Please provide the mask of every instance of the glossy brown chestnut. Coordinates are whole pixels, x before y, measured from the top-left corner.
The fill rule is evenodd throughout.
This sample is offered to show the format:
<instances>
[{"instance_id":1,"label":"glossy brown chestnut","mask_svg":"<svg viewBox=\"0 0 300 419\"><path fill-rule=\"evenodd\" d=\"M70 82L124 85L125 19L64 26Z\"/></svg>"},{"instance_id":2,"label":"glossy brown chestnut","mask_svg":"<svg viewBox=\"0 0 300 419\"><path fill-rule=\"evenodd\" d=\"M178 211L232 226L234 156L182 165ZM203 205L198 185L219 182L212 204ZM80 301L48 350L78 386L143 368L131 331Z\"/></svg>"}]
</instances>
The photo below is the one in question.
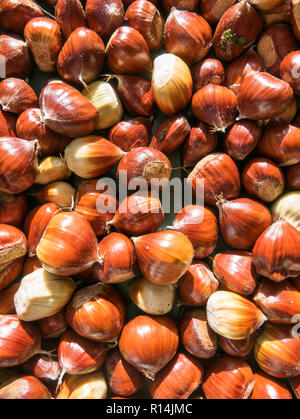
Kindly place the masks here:
<instances>
[{"instance_id":1,"label":"glossy brown chestnut","mask_svg":"<svg viewBox=\"0 0 300 419\"><path fill-rule=\"evenodd\" d=\"M1 292L0 297L0 314L3 315L12 314L16 314L16 312L14 302L14 297L20 285L19 283L14 283Z\"/></svg>"},{"instance_id":2,"label":"glossy brown chestnut","mask_svg":"<svg viewBox=\"0 0 300 419\"><path fill-rule=\"evenodd\" d=\"M284 281L280 283L276 283L267 279L262 279L254 296L253 295L253 300L258 307L265 313L271 323L286 324L296 324L300 319L296 317L300 312L300 292L288 281Z\"/></svg>"},{"instance_id":3,"label":"glossy brown chestnut","mask_svg":"<svg viewBox=\"0 0 300 419\"><path fill-rule=\"evenodd\" d=\"M166 316L138 316L126 324L122 332L119 343L119 347L121 354L125 360L139 370L148 378L153 380L155 376L175 355L179 344L178 330L173 320Z\"/></svg>"},{"instance_id":4,"label":"glossy brown chestnut","mask_svg":"<svg viewBox=\"0 0 300 419\"><path fill-rule=\"evenodd\" d=\"M16 114L20 114L26 110L33 107L37 107L38 102L37 97L33 89L23 80L16 78L7 78L0 83L0 104L3 111L11 112Z\"/></svg>"},{"instance_id":5,"label":"glossy brown chestnut","mask_svg":"<svg viewBox=\"0 0 300 419\"><path fill-rule=\"evenodd\" d=\"M42 114L40 109L36 108L30 108L22 113L17 120L16 129L17 134L20 138L28 140L33 140L38 139L40 148L40 153L42 157L53 155L58 155L63 153L67 145L71 140L67 137L65 137L56 133L46 126L43 120Z\"/></svg>"},{"instance_id":6,"label":"glossy brown chestnut","mask_svg":"<svg viewBox=\"0 0 300 419\"><path fill-rule=\"evenodd\" d=\"M300 95L300 55L299 51L288 53L285 57L281 62L280 67L280 74L281 78L290 84L296 95Z\"/></svg>"},{"instance_id":7,"label":"glossy brown chestnut","mask_svg":"<svg viewBox=\"0 0 300 419\"><path fill-rule=\"evenodd\" d=\"M257 158L248 162L244 168L242 174L242 182L247 192L260 200L264 202L271 202L273 201L283 194L285 185L285 179L283 173L279 167L269 159L263 158Z\"/></svg>"},{"instance_id":8,"label":"glossy brown chestnut","mask_svg":"<svg viewBox=\"0 0 300 419\"><path fill-rule=\"evenodd\" d=\"M9 112L3 112L0 108L0 136L3 137L17 137L16 130L17 115L14 114Z\"/></svg>"},{"instance_id":9,"label":"glossy brown chestnut","mask_svg":"<svg viewBox=\"0 0 300 419\"><path fill-rule=\"evenodd\" d=\"M217 58L230 61L242 54L248 46L249 47L257 38L263 29L263 20L259 13L256 10L249 2L245 1L246 2L239 2L228 9L223 15L219 21L215 31L213 40L215 53Z\"/></svg>"},{"instance_id":10,"label":"glossy brown chestnut","mask_svg":"<svg viewBox=\"0 0 300 419\"><path fill-rule=\"evenodd\" d=\"M77 213L65 212L61 212L52 217L37 247L37 255L40 261L49 272L62 276L69 276L83 271L93 265L99 258L96 237L92 228L86 219ZM64 249L63 255L60 249Z\"/></svg>"},{"instance_id":11,"label":"glossy brown chestnut","mask_svg":"<svg viewBox=\"0 0 300 419\"><path fill-rule=\"evenodd\" d=\"M145 379L142 373L135 368L123 359L118 349L109 352L106 361L106 370L108 378L108 383L110 390L114 393L124 397L130 396L136 393L141 388L144 383Z\"/></svg>"},{"instance_id":12,"label":"glossy brown chestnut","mask_svg":"<svg viewBox=\"0 0 300 419\"><path fill-rule=\"evenodd\" d=\"M292 190L300 190L300 164L296 164L298 165L289 166L286 171L285 174L286 183L287 189Z\"/></svg>"},{"instance_id":13,"label":"glossy brown chestnut","mask_svg":"<svg viewBox=\"0 0 300 419\"><path fill-rule=\"evenodd\" d=\"M194 250L192 244L188 238L181 233L174 231L162 231L153 233L138 237L133 239L140 269L145 278L156 284L165 285L176 283L179 278L185 274L192 261L194 254Z\"/></svg>"},{"instance_id":14,"label":"glossy brown chestnut","mask_svg":"<svg viewBox=\"0 0 300 419\"><path fill-rule=\"evenodd\" d=\"M38 400L43 399L51 399L51 395L49 391L45 385L39 380L33 376L27 376L23 377L9 380L3 383L0 388L0 399L9 400L30 400L34 399Z\"/></svg>"},{"instance_id":15,"label":"glossy brown chestnut","mask_svg":"<svg viewBox=\"0 0 300 419\"><path fill-rule=\"evenodd\" d=\"M52 316L39 320L37 324L40 330L41 335L42 339L55 339L60 337L66 331L68 326L67 323L66 319L65 310L63 310L58 313Z\"/></svg>"},{"instance_id":16,"label":"glossy brown chestnut","mask_svg":"<svg viewBox=\"0 0 300 419\"><path fill-rule=\"evenodd\" d=\"M216 149L218 142L218 138L216 133L212 131L209 127L201 122L198 122L191 128L189 136L185 141L183 148L183 157L184 167L194 166L198 161Z\"/></svg>"},{"instance_id":17,"label":"glossy brown chestnut","mask_svg":"<svg viewBox=\"0 0 300 419\"><path fill-rule=\"evenodd\" d=\"M282 166L290 166L299 163L300 159L300 146L299 142L300 134L300 128L297 127L282 120L274 120L269 122L265 129L258 147L258 152L270 158Z\"/></svg>"},{"instance_id":18,"label":"glossy brown chestnut","mask_svg":"<svg viewBox=\"0 0 300 419\"><path fill-rule=\"evenodd\" d=\"M159 150L151 147L136 147L125 155L120 162L117 169L120 182L125 185L129 185L130 182L137 178L143 181L145 181L148 186L151 186L151 182L159 183L160 187L164 187L168 184L171 173L171 164L168 158Z\"/></svg>"},{"instance_id":19,"label":"glossy brown chestnut","mask_svg":"<svg viewBox=\"0 0 300 419\"><path fill-rule=\"evenodd\" d=\"M208 22L213 23L213 24L218 22L228 8L230 8L235 2L236 4L236 0L201 0L199 3L199 9L201 16L203 16Z\"/></svg>"},{"instance_id":20,"label":"glossy brown chestnut","mask_svg":"<svg viewBox=\"0 0 300 419\"><path fill-rule=\"evenodd\" d=\"M97 33L89 29L82 27L76 29L71 33L59 54L57 62L57 70L61 77L70 83L81 84L87 88L87 84L95 80L101 73L104 63L105 47L103 42Z\"/></svg>"},{"instance_id":21,"label":"glossy brown chestnut","mask_svg":"<svg viewBox=\"0 0 300 419\"><path fill-rule=\"evenodd\" d=\"M24 228L25 234L28 239L28 243L29 257L36 255L36 249L42 237L49 222L54 215L58 212L59 208L57 205L49 203L50 204L45 204L30 211L26 218Z\"/></svg>"},{"instance_id":22,"label":"glossy brown chestnut","mask_svg":"<svg viewBox=\"0 0 300 419\"><path fill-rule=\"evenodd\" d=\"M174 357L167 366L157 373L154 381L149 381L149 389L153 399L170 399L174 400L179 399L186 399L198 388L202 381L203 375L203 369L200 362L192 356L179 352Z\"/></svg>"},{"instance_id":23,"label":"glossy brown chestnut","mask_svg":"<svg viewBox=\"0 0 300 419\"><path fill-rule=\"evenodd\" d=\"M125 313L125 307L121 298L111 285L97 284L85 288L77 292L67 307L67 320L70 327L81 336L96 342L115 342L124 325Z\"/></svg>"},{"instance_id":24,"label":"glossy brown chestnut","mask_svg":"<svg viewBox=\"0 0 300 419\"><path fill-rule=\"evenodd\" d=\"M285 56L293 51L298 50L297 41L291 29L288 25L281 23L277 23L267 28L263 33L260 38L257 45L257 50L258 54L262 57L265 66L268 72L278 77L280 76L280 65Z\"/></svg>"},{"instance_id":25,"label":"glossy brown chestnut","mask_svg":"<svg viewBox=\"0 0 300 419\"><path fill-rule=\"evenodd\" d=\"M219 342L219 343L222 349L226 354L235 358L237 357L241 357L243 358L248 356L252 350L254 346L257 336L255 332L254 334L253 334L247 338L242 340L234 340L226 338L222 336L218 336Z\"/></svg>"},{"instance_id":26,"label":"glossy brown chestnut","mask_svg":"<svg viewBox=\"0 0 300 419\"><path fill-rule=\"evenodd\" d=\"M4 193L0 193L0 224L8 224L19 228L22 224L24 219L27 212L27 199L25 195L12 195Z\"/></svg>"},{"instance_id":27,"label":"glossy brown chestnut","mask_svg":"<svg viewBox=\"0 0 300 419\"><path fill-rule=\"evenodd\" d=\"M293 333L293 327L288 325L277 325L267 322L262 333L257 340L254 349L254 353L256 361L261 369L266 373L276 378L287 378L298 377L300 370L300 340L299 333Z\"/></svg>"},{"instance_id":28,"label":"glossy brown chestnut","mask_svg":"<svg viewBox=\"0 0 300 419\"><path fill-rule=\"evenodd\" d=\"M94 266L94 270L97 274L97 279L105 283L120 283L125 282L135 277L136 273L136 257L134 247L132 241L124 235L119 233L112 233L107 236L99 243L98 248L100 256L102 259L101 263Z\"/></svg>"},{"instance_id":29,"label":"glossy brown chestnut","mask_svg":"<svg viewBox=\"0 0 300 419\"><path fill-rule=\"evenodd\" d=\"M58 55L62 45L62 39L59 26L55 20L43 17L41 18L35 18L30 20L27 24L24 30L24 37L33 55L35 62L41 71L48 72L55 72Z\"/></svg>"},{"instance_id":30,"label":"glossy brown chestnut","mask_svg":"<svg viewBox=\"0 0 300 419\"><path fill-rule=\"evenodd\" d=\"M64 333L59 342L58 351L59 362L64 373L71 375L78 375L91 373L99 369L105 361L109 346L100 342L94 342L84 338L76 333L71 329L70 329Z\"/></svg>"},{"instance_id":31,"label":"glossy brown chestnut","mask_svg":"<svg viewBox=\"0 0 300 419\"><path fill-rule=\"evenodd\" d=\"M226 199L235 198L239 197L241 184L238 168L230 156L220 153L215 153L209 155L201 160L198 163L188 177L188 181L191 183L195 196L198 188L204 187L204 199L206 204L215 205L218 200L218 196L222 195Z\"/></svg>"},{"instance_id":32,"label":"glossy brown chestnut","mask_svg":"<svg viewBox=\"0 0 300 419\"><path fill-rule=\"evenodd\" d=\"M178 115L170 118L163 122L157 130L150 144L151 147L159 149L162 152L166 154L171 154L184 142L185 138L189 135L191 128L186 118L182 115Z\"/></svg>"},{"instance_id":33,"label":"glossy brown chestnut","mask_svg":"<svg viewBox=\"0 0 300 419\"><path fill-rule=\"evenodd\" d=\"M152 93L151 84L148 80L138 76L123 76L119 75L114 77L118 80L118 86L117 90L121 100L124 106L129 113L133 115L141 115L150 117L153 113L153 97Z\"/></svg>"},{"instance_id":34,"label":"glossy brown chestnut","mask_svg":"<svg viewBox=\"0 0 300 419\"><path fill-rule=\"evenodd\" d=\"M0 19L0 25L2 30L6 32L11 32L20 34L23 36L25 25L32 19L36 17L42 17L43 13L39 6L34 2L30 0L4 0L1 2Z\"/></svg>"},{"instance_id":35,"label":"glossy brown chestnut","mask_svg":"<svg viewBox=\"0 0 300 419\"><path fill-rule=\"evenodd\" d=\"M156 50L160 48L162 43L164 26L164 20L159 11L154 4L149 1L145 0L137 0L132 3L128 8L125 15L125 21L128 26L132 27L138 31L142 34L150 50Z\"/></svg>"},{"instance_id":36,"label":"glossy brown chestnut","mask_svg":"<svg viewBox=\"0 0 300 419\"><path fill-rule=\"evenodd\" d=\"M225 129L229 126L233 124L237 115L237 97L231 90L225 87L214 84L209 84L196 92L193 97L191 108L194 115L203 122L211 126L217 131L225 132Z\"/></svg>"},{"instance_id":37,"label":"glossy brown chestnut","mask_svg":"<svg viewBox=\"0 0 300 419\"><path fill-rule=\"evenodd\" d=\"M28 141L13 137L0 137L0 191L12 194L17 194L22 192L29 188L35 181L37 171L38 141Z\"/></svg>"},{"instance_id":38,"label":"glossy brown chestnut","mask_svg":"<svg viewBox=\"0 0 300 419\"><path fill-rule=\"evenodd\" d=\"M172 229L180 232L187 236L191 242L194 248L194 257L201 259L210 255L214 250L216 246L218 238L218 228L216 216L211 209L198 205L187 205L175 217Z\"/></svg>"},{"instance_id":39,"label":"glossy brown chestnut","mask_svg":"<svg viewBox=\"0 0 300 419\"><path fill-rule=\"evenodd\" d=\"M178 287L179 303L183 305L190 306L195 306L197 307L205 305L210 296L218 289L219 283L207 265L199 260L195 259L188 269L186 273L179 279Z\"/></svg>"},{"instance_id":40,"label":"glossy brown chestnut","mask_svg":"<svg viewBox=\"0 0 300 419\"><path fill-rule=\"evenodd\" d=\"M24 261L24 257L19 257L12 261L6 262L0 265L0 291L2 290L15 281L22 272ZM13 256L12 252L21 253L26 251L25 248L23 252L21 249L21 244L17 245L13 248L4 250L2 245L1 247L0 253L4 254L8 252L12 253L8 257L8 259ZM4 314L12 314L10 313L1 313Z\"/></svg>"},{"instance_id":41,"label":"glossy brown chestnut","mask_svg":"<svg viewBox=\"0 0 300 419\"><path fill-rule=\"evenodd\" d=\"M284 383L278 381L264 373L261 372L254 375L255 381L255 385L252 393L249 399L256 400L276 400L292 399L292 396L287 387Z\"/></svg>"},{"instance_id":42,"label":"glossy brown chestnut","mask_svg":"<svg viewBox=\"0 0 300 419\"><path fill-rule=\"evenodd\" d=\"M260 236L255 245L253 251L253 262L258 273L276 282L280 282L289 277L296 277L299 275L300 265L300 235L299 231L283 219L281 219L273 224Z\"/></svg>"},{"instance_id":43,"label":"glossy brown chestnut","mask_svg":"<svg viewBox=\"0 0 300 419\"><path fill-rule=\"evenodd\" d=\"M288 83L273 76L268 73L260 72L256 72L246 77L241 84L238 94L238 108L240 115L240 119L245 118L256 120L267 119L273 118L281 114L289 105L293 98L293 91Z\"/></svg>"},{"instance_id":44,"label":"glossy brown chestnut","mask_svg":"<svg viewBox=\"0 0 300 419\"><path fill-rule=\"evenodd\" d=\"M209 24L198 14L190 11L173 9L167 19L164 31L164 40L166 51L177 55L189 64L198 62L206 56L212 44L212 31Z\"/></svg>"},{"instance_id":45,"label":"glossy brown chestnut","mask_svg":"<svg viewBox=\"0 0 300 419\"><path fill-rule=\"evenodd\" d=\"M87 135L93 131L96 127L98 122L99 116L97 109L80 93L74 88L60 81L50 81L44 88L40 96L40 103L42 114L42 118L45 124L54 131L59 134L68 136L69 137L77 137Z\"/></svg>"},{"instance_id":46,"label":"glossy brown chestnut","mask_svg":"<svg viewBox=\"0 0 300 419\"><path fill-rule=\"evenodd\" d=\"M29 50L28 46L24 40L20 37L16 35L10 35L4 34L0 36L0 52L1 56L5 58L5 63L6 77L15 77L25 79L29 74L31 70L31 59Z\"/></svg>"},{"instance_id":47,"label":"glossy brown chestnut","mask_svg":"<svg viewBox=\"0 0 300 419\"><path fill-rule=\"evenodd\" d=\"M254 150L257 145L262 133L262 128L257 124L253 121L247 120L242 120L234 124L226 134L224 144L226 152L233 158L237 160L243 160Z\"/></svg>"},{"instance_id":48,"label":"glossy brown chestnut","mask_svg":"<svg viewBox=\"0 0 300 419\"><path fill-rule=\"evenodd\" d=\"M80 0L59 0L55 7L55 18L61 29L61 30L65 37L67 39L75 29L86 26L84 10L82 4Z\"/></svg>"},{"instance_id":49,"label":"glossy brown chestnut","mask_svg":"<svg viewBox=\"0 0 300 419\"><path fill-rule=\"evenodd\" d=\"M207 85L211 83L213 84L222 85L225 80L225 71L223 66L221 62L216 59L209 58L205 60L198 63L194 65L191 71L193 80L193 87L194 91L196 91Z\"/></svg>"},{"instance_id":50,"label":"glossy brown chestnut","mask_svg":"<svg viewBox=\"0 0 300 419\"><path fill-rule=\"evenodd\" d=\"M192 355L198 358L205 359L213 358L217 351L217 336L213 330L209 326L207 321L206 310L204 309L196 308L194 309L186 310L183 314L180 321L179 328L181 338L181 342L186 350Z\"/></svg>"},{"instance_id":51,"label":"glossy brown chestnut","mask_svg":"<svg viewBox=\"0 0 300 419\"><path fill-rule=\"evenodd\" d=\"M24 372L29 375L31 375L42 381L42 382L51 383L58 380L61 374L61 368L59 363L56 359L52 358L46 354L38 354L24 363L22 367Z\"/></svg>"},{"instance_id":52,"label":"glossy brown chestnut","mask_svg":"<svg viewBox=\"0 0 300 419\"><path fill-rule=\"evenodd\" d=\"M138 192L124 199L120 205L113 219L107 224L113 226L125 234L135 236L146 234L155 232L162 224L165 218L160 199L145 192Z\"/></svg>"},{"instance_id":53,"label":"glossy brown chestnut","mask_svg":"<svg viewBox=\"0 0 300 419\"><path fill-rule=\"evenodd\" d=\"M104 40L108 40L115 30L122 25L124 18L124 9L123 4L121 0L87 0L85 10L85 14L87 21L89 27L101 36Z\"/></svg>"},{"instance_id":54,"label":"glossy brown chestnut","mask_svg":"<svg viewBox=\"0 0 300 419\"><path fill-rule=\"evenodd\" d=\"M91 225L94 231L96 236L104 235L107 228L106 224L113 219L115 213L118 207L118 202L114 195L108 191L106 191L105 185L96 179L92 179L81 183L78 188L75 203L75 212L81 215L87 219Z\"/></svg>"},{"instance_id":55,"label":"glossy brown chestnut","mask_svg":"<svg viewBox=\"0 0 300 419\"><path fill-rule=\"evenodd\" d=\"M231 201L225 201L221 199L217 204L219 211L219 218L220 228L224 240L229 246L236 249L247 250L253 246L258 238L272 223L272 217L268 208L259 202L248 198L241 198Z\"/></svg>"},{"instance_id":56,"label":"glossy brown chestnut","mask_svg":"<svg viewBox=\"0 0 300 419\"><path fill-rule=\"evenodd\" d=\"M16 315L0 315L0 364L1 368L11 367L23 364L25 362L33 356L40 352L41 339L39 331L36 326L29 323L21 322Z\"/></svg>"},{"instance_id":57,"label":"glossy brown chestnut","mask_svg":"<svg viewBox=\"0 0 300 419\"><path fill-rule=\"evenodd\" d=\"M111 37L106 47L107 62L110 70L117 74L139 74L147 71L151 69L152 63L147 43L141 34L135 29L128 26L124 26L117 29Z\"/></svg>"},{"instance_id":58,"label":"glossy brown chestnut","mask_svg":"<svg viewBox=\"0 0 300 419\"><path fill-rule=\"evenodd\" d=\"M233 358L223 354L222 356L210 361L206 373L202 388L207 399L248 399L252 392L255 384L255 381L253 373L248 363L241 359L237 358Z\"/></svg>"},{"instance_id":59,"label":"glossy brown chestnut","mask_svg":"<svg viewBox=\"0 0 300 419\"><path fill-rule=\"evenodd\" d=\"M256 287L258 275L256 273L252 261L252 257L250 253L242 251L226 251L215 255L213 263L213 271L215 276L219 281L223 289L237 293L245 296L250 295L253 293Z\"/></svg>"},{"instance_id":60,"label":"glossy brown chestnut","mask_svg":"<svg viewBox=\"0 0 300 419\"><path fill-rule=\"evenodd\" d=\"M0 227L0 266L4 264L8 265L13 262L17 259L24 256L27 252L27 241L26 237L23 232L15 227L9 225L1 224Z\"/></svg>"},{"instance_id":61,"label":"glossy brown chestnut","mask_svg":"<svg viewBox=\"0 0 300 419\"><path fill-rule=\"evenodd\" d=\"M150 131L151 121L149 118L139 117L128 119L128 120L121 121L112 128L110 129L108 137L110 141L124 151L127 152L134 148L139 147L145 147L148 145L150 137Z\"/></svg>"}]
</instances>

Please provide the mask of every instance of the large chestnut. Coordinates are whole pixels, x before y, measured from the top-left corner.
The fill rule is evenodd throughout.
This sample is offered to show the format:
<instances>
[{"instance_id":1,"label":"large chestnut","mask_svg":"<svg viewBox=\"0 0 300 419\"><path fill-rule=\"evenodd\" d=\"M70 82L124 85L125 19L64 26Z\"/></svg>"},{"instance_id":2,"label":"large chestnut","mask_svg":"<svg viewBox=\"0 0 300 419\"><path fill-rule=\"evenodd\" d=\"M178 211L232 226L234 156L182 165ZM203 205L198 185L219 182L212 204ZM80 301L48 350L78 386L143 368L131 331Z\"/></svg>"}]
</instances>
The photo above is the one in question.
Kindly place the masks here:
<instances>
[{"instance_id":1,"label":"large chestnut","mask_svg":"<svg viewBox=\"0 0 300 419\"><path fill-rule=\"evenodd\" d=\"M155 376L174 356L177 350L179 343L178 331L176 325L169 317L163 316L138 316L125 325L120 338L119 345L120 352L124 359L144 374L148 378L154 380Z\"/></svg>"},{"instance_id":2,"label":"large chestnut","mask_svg":"<svg viewBox=\"0 0 300 419\"><path fill-rule=\"evenodd\" d=\"M95 80L101 73L104 61L105 49L103 42L96 32L86 28L81 27L74 30L70 35L59 54L57 64L57 69L62 78L70 83L81 84L85 87L91 82Z\"/></svg>"},{"instance_id":3,"label":"large chestnut","mask_svg":"<svg viewBox=\"0 0 300 419\"><path fill-rule=\"evenodd\" d=\"M31 59L29 49L27 43L20 37L16 35L10 35L4 34L0 36L0 52L1 56L5 58L5 67L6 77L14 77L21 78L25 79L29 74L31 70Z\"/></svg>"},{"instance_id":4,"label":"large chestnut","mask_svg":"<svg viewBox=\"0 0 300 419\"><path fill-rule=\"evenodd\" d=\"M212 32L209 24L199 14L184 10L173 9L167 19L164 31L164 41L167 52L172 53L178 56L188 63L191 64L199 61L206 56L211 46L212 40Z\"/></svg>"}]
</instances>

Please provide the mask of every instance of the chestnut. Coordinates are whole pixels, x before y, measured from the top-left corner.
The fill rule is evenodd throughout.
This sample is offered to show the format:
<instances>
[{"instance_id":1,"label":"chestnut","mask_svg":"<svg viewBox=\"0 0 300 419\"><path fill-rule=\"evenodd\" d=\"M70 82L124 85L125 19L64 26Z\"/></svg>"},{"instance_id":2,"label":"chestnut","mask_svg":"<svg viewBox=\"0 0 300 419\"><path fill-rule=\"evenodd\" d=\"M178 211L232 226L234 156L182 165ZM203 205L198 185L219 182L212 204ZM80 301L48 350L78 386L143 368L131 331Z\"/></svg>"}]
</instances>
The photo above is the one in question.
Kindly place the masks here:
<instances>
[{"instance_id":1,"label":"chestnut","mask_svg":"<svg viewBox=\"0 0 300 419\"><path fill-rule=\"evenodd\" d=\"M254 43L257 38L260 34L263 28L263 20L261 16L251 4L247 1L242 1L230 7L223 15L219 21L215 31L213 40L215 53L217 58L230 61L242 54L247 47Z\"/></svg>"},{"instance_id":2,"label":"chestnut","mask_svg":"<svg viewBox=\"0 0 300 419\"><path fill-rule=\"evenodd\" d=\"M27 43L20 37L16 35L8 35L4 34L0 36L0 52L1 56L5 58L5 67L6 77L13 77L25 79L29 74L31 70L31 59L29 49Z\"/></svg>"},{"instance_id":3,"label":"chestnut","mask_svg":"<svg viewBox=\"0 0 300 419\"><path fill-rule=\"evenodd\" d=\"M44 14L40 7L34 2L30 0L4 0L1 2L0 19L0 26L3 31L13 33L17 33L23 35L26 24L32 19L38 17L43 17Z\"/></svg>"},{"instance_id":4,"label":"chestnut","mask_svg":"<svg viewBox=\"0 0 300 419\"><path fill-rule=\"evenodd\" d=\"M124 18L124 9L123 5L122 0L86 0L85 15L89 28L93 30L103 39L107 41L116 29L122 25Z\"/></svg>"},{"instance_id":5,"label":"chestnut","mask_svg":"<svg viewBox=\"0 0 300 419\"><path fill-rule=\"evenodd\" d=\"M220 61L216 59L208 58L194 65L191 71L193 80L193 88L195 92L210 83L220 85L224 84L225 76L225 71L223 65Z\"/></svg>"},{"instance_id":6,"label":"chestnut","mask_svg":"<svg viewBox=\"0 0 300 419\"><path fill-rule=\"evenodd\" d=\"M215 205L218 201L218 197L222 196L226 199L235 198L239 197L241 185L239 172L237 166L228 154L217 153L213 153L200 160L188 177L188 181L191 182L194 194L196 195L198 187L204 186L204 200L206 204Z\"/></svg>"},{"instance_id":7,"label":"chestnut","mask_svg":"<svg viewBox=\"0 0 300 419\"><path fill-rule=\"evenodd\" d=\"M23 80L16 78L7 78L0 83L0 104L3 111L11 112L16 114L20 114L28 109L37 107L38 103L37 97L33 89Z\"/></svg>"},{"instance_id":8,"label":"chestnut","mask_svg":"<svg viewBox=\"0 0 300 419\"><path fill-rule=\"evenodd\" d=\"M193 97L191 108L194 115L203 122L213 127L214 130L224 132L227 127L233 124L237 115L237 97L231 90L225 87L210 83L196 92Z\"/></svg>"},{"instance_id":9,"label":"chestnut","mask_svg":"<svg viewBox=\"0 0 300 419\"><path fill-rule=\"evenodd\" d=\"M147 71L151 69L152 63L148 46L142 35L134 28L128 26L124 26L117 29L116 30L111 37L106 47L107 64L112 72L119 74L139 74Z\"/></svg>"},{"instance_id":10,"label":"chestnut","mask_svg":"<svg viewBox=\"0 0 300 419\"><path fill-rule=\"evenodd\" d=\"M279 167L269 159L261 158L256 158L247 163L243 170L242 177L243 184L248 193L264 202L271 202L281 196L284 190L285 180L283 173Z\"/></svg>"},{"instance_id":11,"label":"chestnut","mask_svg":"<svg viewBox=\"0 0 300 419\"><path fill-rule=\"evenodd\" d=\"M189 124L187 120L184 116L180 115L181 116L175 116L168 119L164 122L160 126L155 133L150 144L151 147L159 149L162 152L166 154L171 154L183 143L185 139L189 134L191 129Z\"/></svg>"},{"instance_id":12,"label":"chestnut","mask_svg":"<svg viewBox=\"0 0 300 419\"><path fill-rule=\"evenodd\" d=\"M213 24L217 23L229 7L230 8L235 2L236 4L236 0L201 0L199 3L199 11L202 17L203 16L209 23Z\"/></svg>"},{"instance_id":13,"label":"chestnut","mask_svg":"<svg viewBox=\"0 0 300 419\"><path fill-rule=\"evenodd\" d=\"M269 74L270 73L256 72L251 74L243 80L239 90L237 99L238 103L238 108L240 115L240 119L245 118L256 120L266 119L270 119L280 115L293 100L293 91L288 83Z\"/></svg>"},{"instance_id":14,"label":"chestnut","mask_svg":"<svg viewBox=\"0 0 300 419\"><path fill-rule=\"evenodd\" d=\"M291 52L285 56L281 62L280 67L280 75L282 79L289 83L293 90L294 90L295 94L300 95L300 54L299 50L294 52Z\"/></svg>"},{"instance_id":15,"label":"chestnut","mask_svg":"<svg viewBox=\"0 0 300 419\"><path fill-rule=\"evenodd\" d=\"M216 149L218 142L217 132L212 132L210 127L201 122L196 122L191 128L190 133L187 139L185 140L182 153L183 155L183 159L184 167L194 166L197 162L210 153Z\"/></svg>"},{"instance_id":16,"label":"chestnut","mask_svg":"<svg viewBox=\"0 0 300 419\"><path fill-rule=\"evenodd\" d=\"M31 50L35 61L40 70L46 72L55 72L58 55L62 46L62 39L59 25L54 20L47 18L34 18L28 22L24 30L24 37Z\"/></svg>"},{"instance_id":17,"label":"chestnut","mask_svg":"<svg viewBox=\"0 0 300 419\"><path fill-rule=\"evenodd\" d=\"M62 78L70 83L81 84L87 88L87 84L95 80L101 73L104 61L105 47L101 39L97 34L97 33L89 29L80 27L76 29L71 33L59 54L57 64L57 69Z\"/></svg>"},{"instance_id":18,"label":"chestnut","mask_svg":"<svg viewBox=\"0 0 300 419\"><path fill-rule=\"evenodd\" d=\"M128 8L125 15L125 21L127 25L134 28L142 34L145 39L150 50L157 50L161 47L163 36L164 20L159 11L154 4L149 1L145 0L137 0L132 3Z\"/></svg>"},{"instance_id":19,"label":"chestnut","mask_svg":"<svg viewBox=\"0 0 300 419\"><path fill-rule=\"evenodd\" d=\"M223 354L221 357L211 360L208 365L202 387L205 395L207 399L248 399L252 393L255 383L254 375L248 363L241 359L237 358L233 358Z\"/></svg>"},{"instance_id":20,"label":"chestnut","mask_svg":"<svg viewBox=\"0 0 300 419\"><path fill-rule=\"evenodd\" d=\"M212 32L209 24L200 16L196 13L185 10L181 10L173 9L167 19L164 31L164 40L166 51L180 57L189 64L198 62L206 56L212 44Z\"/></svg>"},{"instance_id":21,"label":"chestnut","mask_svg":"<svg viewBox=\"0 0 300 419\"><path fill-rule=\"evenodd\" d=\"M272 25L264 31L259 40L257 46L257 52L262 58L266 67L267 71L276 76L280 76L280 66L283 59L290 53L298 49L297 42L292 31L288 25L281 23L276 24Z\"/></svg>"},{"instance_id":22,"label":"chestnut","mask_svg":"<svg viewBox=\"0 0 300 419\"><path fill-rule=\"evenodd\" d=\"M85 27L85 17L84 10L82 4L80 0L57 0L55 7L55 18L61 29L66 39L69 37L74 30L80 27Z\"/></svg>"}]
</instances>

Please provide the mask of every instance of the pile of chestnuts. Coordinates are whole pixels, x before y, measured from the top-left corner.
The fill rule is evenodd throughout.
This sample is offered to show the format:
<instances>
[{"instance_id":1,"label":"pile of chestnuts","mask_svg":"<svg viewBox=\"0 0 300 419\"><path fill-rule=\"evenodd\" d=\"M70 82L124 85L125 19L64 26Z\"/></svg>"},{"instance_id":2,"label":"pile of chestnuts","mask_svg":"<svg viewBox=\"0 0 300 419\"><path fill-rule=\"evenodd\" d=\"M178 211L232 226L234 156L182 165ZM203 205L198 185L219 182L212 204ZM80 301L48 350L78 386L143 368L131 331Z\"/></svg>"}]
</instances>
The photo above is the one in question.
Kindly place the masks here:
<instances>
[{"instance_id":1,"label":"pile of chestnuts","mask_svg":"<svg viewBox=\"0 0 300 419\"><path fill-rule=\"evenodd\" d=\"M0 399L285 399L300 398L300 115L297 104L300 93L300 0L46 0L0 0L0 395ZM177 210L172 219L165 213L160 194L174 175L189 183L195 198L199 181L204 185L203 204L193 201ZM117 186L125 188L133 181L141 178L147 187L120 200L107 186L103 178L117 179ZM154 180L161 182L158 195L148 193Z\"/></svg>"}]
</instances>

